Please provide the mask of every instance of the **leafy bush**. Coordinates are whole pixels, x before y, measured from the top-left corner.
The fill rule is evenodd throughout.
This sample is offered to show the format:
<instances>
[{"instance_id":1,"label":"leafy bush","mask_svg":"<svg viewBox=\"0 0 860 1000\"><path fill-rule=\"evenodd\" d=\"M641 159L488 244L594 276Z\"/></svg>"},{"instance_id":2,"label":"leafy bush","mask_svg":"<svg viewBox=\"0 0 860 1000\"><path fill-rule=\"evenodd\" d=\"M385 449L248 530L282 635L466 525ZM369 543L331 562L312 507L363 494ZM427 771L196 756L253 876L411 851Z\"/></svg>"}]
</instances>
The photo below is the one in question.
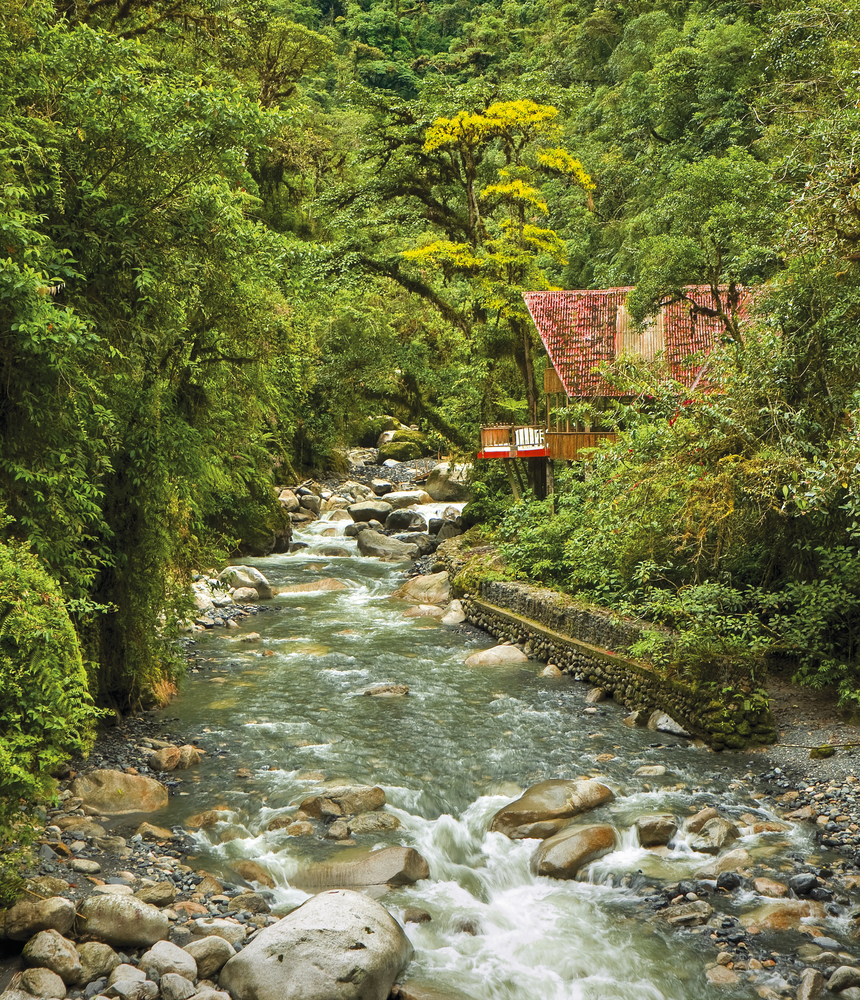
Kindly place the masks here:
<instances>
[{"instance_id":1,"label":"leafy bush","mask_svg":"<svg viewBox=\"0 0 860 1000\"><path fill-rule=\"evenodd\" d=\"M51 773L72 752L88 752L93 736L93 725L99 713L93 704L79 644L59 589L34 555L21 545L0 545L0 750L0 833L8 826L21 799L31 800L49 787Z\"/></svg>"}]
</instances>

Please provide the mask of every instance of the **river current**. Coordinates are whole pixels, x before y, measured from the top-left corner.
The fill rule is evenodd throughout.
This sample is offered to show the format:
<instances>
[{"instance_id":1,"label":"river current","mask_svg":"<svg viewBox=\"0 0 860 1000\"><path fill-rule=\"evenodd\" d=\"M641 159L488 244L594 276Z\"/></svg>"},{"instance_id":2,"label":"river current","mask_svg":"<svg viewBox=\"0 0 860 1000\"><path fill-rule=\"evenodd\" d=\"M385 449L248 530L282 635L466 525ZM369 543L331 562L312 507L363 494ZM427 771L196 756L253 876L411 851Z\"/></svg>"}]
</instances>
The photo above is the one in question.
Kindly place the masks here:
<instances>
[{"instance_id":1,"label":"river current","mask_svg":"<svg viewBox=\"0 0 860 1000\"><path fill-rule=\"evenodd\" d=\"M351 857L372 847L402 844L415 847L429 862L431 878L383 896L383 904L398 918L408 906L429 911L432 921L404 925L416 950L409 981L475 1000L697 1000L714 994L703 973L716 954L704 928L678 932L650 919L641 897L652 880L681 881L711 859L692 852L682 837L665 850L640 849L633 825L638 816L670 812L681 818L709 805L719 805L725 816L771 819L754 798L747 756L713 754L684 739L624 726L624 708L607 701L584 713L587 687L569 678L541 678L542 663L468 669L464 658L494 642L423 618L403 618L406 603L389 599L408 566L359 557L353 539L325 537L343 526L321 521L295 537L310 546L293 554L241 560L259 568L274 586L334 578L347 588L280 595L236 630L199 633L197 650L208 669L190 678L169 711L180 731L212 748L195 774L171 800L171 822L182 823L193 811L226 806L224 823L198 834L197 865L219 872L235 858L254 858L277 882L274 895L284 911L308 896L290 885L292 875L315 860ZM597 776L616 792L615 801L588 815L588 821L613 823L619 832L619 849L590 866L577 882L535 877L529 866L537 841L512 841L487 829L493 813L537 780ZM390 833L360 836L355 847L266 829L274 818L292 813L303 798L337 784L379 784L402 827ZM809 836L798 824L785 833L743 837L739 844L779 875L782 856L815 852ZM400 698L363 697L363 690L378 682L406 683L410 694ZM634 775L643 764L665 766L666 774L657 778ZM731 915L739 899L711 900ZM349 555L324 556L322 550L335 544ZM733 995L756 997L750 985ZM261 633L259 641L242 641L251 632Z\"/></svg>"}]
</instances>

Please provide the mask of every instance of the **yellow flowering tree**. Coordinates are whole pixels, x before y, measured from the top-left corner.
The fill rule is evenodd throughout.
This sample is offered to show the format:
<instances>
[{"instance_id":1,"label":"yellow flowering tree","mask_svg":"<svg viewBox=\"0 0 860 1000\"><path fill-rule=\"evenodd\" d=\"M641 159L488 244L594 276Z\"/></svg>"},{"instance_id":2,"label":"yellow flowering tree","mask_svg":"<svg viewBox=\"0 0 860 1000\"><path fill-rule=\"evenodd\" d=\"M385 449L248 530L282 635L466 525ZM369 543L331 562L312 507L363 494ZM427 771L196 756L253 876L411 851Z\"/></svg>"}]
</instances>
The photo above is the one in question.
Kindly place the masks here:
<instances>
[{"instance_id":1,"label":"yellow flowering tree","mask_svg":"<svg viewBox=\"0 0 860 1000\"><path fill-rule=\"evenodd\" d=\"M450 212L458 216L462 240L451 239L451 226L440 225L448 238L438 239L438 233L426 232L424 244L403 251L401 257L420 272L434 274L445 283L457 278L469 281L474 291L478 309L497 339L501 332L521 371L526 389L530 420L537 420L537 392L533 361L534 341L521 293L525 290L550 287L544 270L551 262L566 264L565 242L546 223L550 210L544 187L549 178L559 178L588 192L595 186L580 162L558 144L561 132L558 108L528 100L496 102L479 112L462 111L450 118L438 117L426 131L423 152L441 160L445 175L452 180L457 196L449 202Z\"/></svg>"}]
</instances>

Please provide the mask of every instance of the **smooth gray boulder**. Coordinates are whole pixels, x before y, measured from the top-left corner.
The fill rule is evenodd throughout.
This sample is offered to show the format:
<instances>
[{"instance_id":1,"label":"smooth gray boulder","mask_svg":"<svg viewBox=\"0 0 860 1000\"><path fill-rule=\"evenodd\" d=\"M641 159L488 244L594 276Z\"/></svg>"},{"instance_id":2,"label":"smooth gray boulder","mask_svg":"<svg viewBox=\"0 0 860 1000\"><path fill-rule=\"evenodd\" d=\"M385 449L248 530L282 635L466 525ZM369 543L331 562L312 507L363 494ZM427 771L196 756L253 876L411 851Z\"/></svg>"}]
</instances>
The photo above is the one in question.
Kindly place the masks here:
<instances>
[{"instance_id":1,"label":"smooth gray boulder","mask_svg":"<svg viewBox=\"0 0 860 1000\"><path fill-rule=\"evenodd\" d=\"M617 844L616 834L613 827L605 824L565 829L544 841L537 850L532 859L532 867L536 874L561 879L574 879L580 869L615 849Z\"/></svg>"},{"instance_id":2,"label":"smooth gray boulder","mask_svg":"<svg viewBox=\"0 0 860 1000\"><path fill-rule=\"evenodd\" d=\"M224 918L206 918L202 917L189 922L186 926L196 938L215 936L223 939L233 946L243 943L246 936L246 929L244 925L236 921Z\"/></svg>"},{"instance_id":3,"label":"smooth gray boulder","mask_svg":"<svg viewBox=\"0 0 860 1000\"><path fill-rule=\"evenodd\" d=\"M212 981L229 959L237 953L232 945L222 937L212 935L188 943L183 949L196 961L198 978Z\"/></svg>"},{"instance_id":4,"label":"smooth gray boulder","mask_svg":"<svg viewBox=\"0 0 860 1000\"><path fill-rule=\"evenodd\" d=\"M52 928L38 933L31 938L24 947L22 954L25 964L31 967L48 969L56 974L67 984L78 982L83 970L76 946Z\"/></svg>"},{"instance_id":5,"label":"smooth gray boulder","mask_svg":"<svg viewBox=\"0 0 860 1000\"><path fill-rule=\"evenodd\" d=\"M362 556L379 558L387 560L403 560L416 558L419 554L418 546L403 542L373 530L364 530L357 536L357 545L359 552Z\"/></svg>"},{"instance_id":6,"label":"smooth gray boulder","mask_svg":"<svg viewBox=\"0 0 860 1000\"><path fill-rule=\"evenodd\" d=\"M591 779L566 780L562 779L550 779L531 786L515 801L501 808L494 816L490 826L490 831L503 833L511 839L547 838L569 825L572 818L613 800L615 795L606 785Z\"/></svg>"},{"instance_id":7,"label":"smooth gray boulder","mask_svg":"<svg viewBox=\"0 0 860 1000\"><path fill-rule=\"evenodd\" d=\"M394 508L392 504L390 504L383 500L365 500L350 505L347 509L354 522L366 522L372 520L384 522Z\"/></svg>"},{"instance_id":8,"label":"smooth gray boulder","mask_svg":"<svg viewBox=\"0 0 860 1000\"><path fill-rule=\"evenodd\" d=\"M169 926L168 917L156 907L142 902L133 896L94 896L87 897L81 905L81 930L87 936L116 947L148 947L167 937Z\"/></svg>"},{"instance_id":9,"label":"smooth gray boulder","mask_svg":"<svg viewBox=\"0 0 860 1000\"><path fill-rule=\"evenodd\" d=\"M340 862L336 860L313 865L293 877L290 884L308 891L318 891L337 888L348 888L367 891L384 891L389 888L409 885L429 877L429 867L425 858L416 849L399 846L370 852L362 858Z\"/></svg>"},{"instance_id":10,"label":"smooth gray boulder","mask_svg":"<svg viewBox=\"0 0 860 1000\"><path fill-rule=\"evenodd\" d=\"M193 981L197 976L197 963L191 954L166 940L156 942L140 959L139 966L149 979L158 982L162 976L169 973L178 975Z\"/></svg>"},{"instance_id":11,"label":"smooth gray boulder","mask_svg":"<svg viewBox=\"0 0 860 1000\"><path fill-rule=\"evenodd\" d=\"M273 591L267 579L259 570L254 567L242 565L227 566L218 576L218 581L235 588L253 588L257 593L260 599L270 599L274 596Z\"/></svg>"},{"instance_id":12,"label":"smooth gray boulder","mask_svg":"<svg viewBox=\"0 0 860 1000\"><path fill-rule=\"evenodd\" d=\"M437 502L465 502L471 499L471 490L468 483L468 478L471 468L468 464L440 463L430 473L424 487L427 493Z\"/></svg>"},{"instance_id":13,"label":"smooth gray boulder","mask_svg":"<svg viewBox=\"0 0 860 1000\"><path fill-rule=\"evenodd\" d=\"M72 795L82 799L84 805L106 815L122 815L139 812L150 813L164 808L168 802L167 788L155 779L108 769L101 769L88 772L74 779L71 786Z\"/></svg>"},{"instance_id":14,"label":"smooth gray boulder","mask_svg":"<svg viewBox=\"0 0 860 1000\"><path fill-rule=\"evenodd\" d=\"M317 895L260 934L224 966L218 986L228 990L234 1000L387 1000L395 981L411 960L413 949L401 927L380 904L359 893L346 890L334 890Z\"/></svg>"},{"instance_id":15,"label":"smooth gray boulder","mask_svg":"<svg viewBox=\"0 0 860 1000\"><path fill-rule=\"evenodd\" d=\"M75 907L72 901L63 897L56 896L41 900L20 899L5 911L0 911L0 938L4 937L16 941L27 941L35 934L44 930L53 929L64 935L71 930L75 917Z\"/></svg>"},{"instance_id":16,"label":"smooth gray boulder","mask_svg":"<svg viewBox=\"0 0 860 1000\"><path fill-rule=\"evenodd\" d=\"M834 970L827 983L827 988L832 992L841 992L847 989L860 986L860 969L851 966L843 965Z\"/></svg>"}]
</instances>

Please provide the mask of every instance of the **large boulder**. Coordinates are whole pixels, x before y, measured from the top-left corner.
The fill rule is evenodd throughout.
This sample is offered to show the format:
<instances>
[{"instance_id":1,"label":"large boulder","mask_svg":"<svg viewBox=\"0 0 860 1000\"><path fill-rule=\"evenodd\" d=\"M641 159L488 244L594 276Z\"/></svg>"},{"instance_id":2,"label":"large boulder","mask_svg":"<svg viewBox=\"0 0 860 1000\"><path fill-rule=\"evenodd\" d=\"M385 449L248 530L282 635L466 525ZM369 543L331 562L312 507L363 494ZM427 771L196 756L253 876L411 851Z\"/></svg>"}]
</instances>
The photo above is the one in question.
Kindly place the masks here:
<instances>
[{"instance_id":1,"label":"large boulder","mask_svg":"<svg viewBox=\"0 0 860 1000\"><path fill-rule=\"evenodd\" d=\"M589 826L565 829L544 841L539 847L532 858L532 865L536 874L561 879L574 879L579 870L593 861L615 849L617 842L614 827L607 825L593 825Z\"/></svg>"},{"instance_id":2,"label":"large boulder","mask_svg":"<svg viewBox=\"0 0 860 1000\"><path fill-rule=\"evenodd\" d=\"M131 813L150 813L164 808L168 803L168 793L166 787L154 779L112 770L95 770L77 777L71 784L72 795L81 798L85 807L89 807L104 815L123 815Z\"/></svg>"},{"instance_id":3,"label":"large boulder","mask_svg":"<svg viewBox=\"0 0 860 1000\"><path fill-rule=\"evenodd\" d=\"M335 860L314 865L292 877L291 884L307 891L318 891L335 888L347 888L382 892L389 888L409 885L429 877L429 866L424 857L412 848L398 846L370 852L362 858L339 862Z\"/></svg>"},{"instance_id":4,"label":"large boulder","mask_svg":"<svg viewBox=\"0 0 860 1000\"><path fill-rule=\"evenodd\" d=\"M441 463L432 470L425 484L426 492L437 502L466 502L471 499L471 492L468 482L470 466L465 464Z\"/></svg>"},{"instance_id":5,"label":"large boulder","mask_svg":"<svg viewBox=\"0 0 860 1000\"><path fill-rule=\"evenodd\" d=\"M665 814L639 817L635 825L640 846L647 848L668 845L677 832L677 824L673 815Z\"/></svg>"},{"instance_id":6,"label":"large boulder","mask_svg":"<svg viewBox=\"0 0 860 1000\"><path fill-rule=\"evenodd\" d=\"M392 436L392 440L384 443L378 448L377 460L381 465L390 460L402 462L420 458L429 452L426 437L420 432L404 429L397 429Z\"/></svg>"},{"instance_id":7,"label":"large boulder","mask_svg":"<svg viewBox=\"0 0 860 1000\"><path fill-rule=\"evenodd\" d=\"M34 935L41 931L52 929L64 935L71 930L75 917L75 905L71 900L56 896L45 899L21 899L16 902L6 911L0 910L0 938L4 937L16 941L27 941Z\"/></svg>"},{"instance_id":8,"label":"large boulder","mask_svg":"<svg viewBox=\"0 0 860 1000\"><path fill-rule=\"evenodd\" d=\"M450 599L451 588L447 572L443 571L436 573L413 577L407 581L393 592L391 598L414 602L420 604L446 604Z\"/></svg>"},{"instance_id":9,"label":"large boulder","mask_svg":"<svg viewBox=\"0 0 860 1000\"><path fill-rule=\"evenodd\" d=\"M138 900L134 896L94 895L87 898L81 905L81 930L86 936L103 942L115 947L148 947L167 937L169 926L168 917L156 907Z\"/></svg>"},{"instance_id":10,"label":"large boulder","mask_svg":"<svg viewBox=\"0 0 860 1000\"><path fill-rule=\"evenodd\" d=\"M46 930L38 933L27 942L22 953L25 964L31 967L48 969L60 977L68 985L79 981L82 973L82 965L75 945L55 930Z\"/></svg>"},{"instance_id":11,"label":"large boulder","mask_svg":"<svg viewBox=\"0 0 860 1000\"><path fill-rule=\"evenodd\" d=\"M470 667L507 665L527 662L528 658L523 652L513 645L502 644L470 655L465 661L465 665Z\"/></svg>"},{"instance_id":12,"label":"large boulder","mask_svg":"<svg viewBox=\"0 0 860 1000\"><path fill-rule=\"evenodd\" d=\"M255 939L225 965L218 984L236 1000L387 1000L395 981L411 960L413 949L401 927L380 904L358 893L342 890L317 895L276 923L260 932Z\"/></svg>"},{"instance_id":13,"label":"large boulder","mask_svg":"<svg viewBox=\"0 0 860 1000\"><path fill-rule=\"evenodd\" d=\"M385 497L385 501L396 508L405 508L416 505L432 503L432 497L423 490L419 489L413 490L399 490L388 493Z\"/></svg>"},{"instance_id":14,"label":"large boulder","mask_svg":"<svg viewBox=\"0 0 860 1000\"><path fill-rule=\"evenodd\" d=\"M562 779L551 779L533 785L516 800L500 809L494 816L490 826L491 831L503 833L511 839L544 838L551 837L569 824L572 818L613 800L615 794L605 785L593 779L566 780Z\"/></svg>"},{"instance_id":15,"label":"large boulder","mask_svg":"<svg viewBox=\"0 0 860 1000\"><path fill-rule=\"evenodd\" d=\"M20 985L24 991L32 997L43 998L59 998L65 996L66 990L62 979L55 973L48 969L42 968L28 968L21 976Z\"/></svg>"},{"instance_id":16,"label":"large boulder","mask_svg":"<svg viewBox=\"0 0 860 1000\"><path fill-rule=\"evenodd\" d=\"M387 517L384 523L385 530L395 532L423 532L427 530L427 522L421 514L408 508L394 509Z\"/></svg>"},{"instance_id":17,"label":"large boulder","mask_svg":"<svg viewBox=\"0 0 860 1000\"><path fill-rule=\"evenodd\" d=\"M358 535L357 544L360 555L380 558L388 560L403 560L416 558L419 554L419 550L417 546L403 542L372 530L365 530Z\"/></svg>"},{"instance_id":18,"label":"large boulder","mask_svg":"<svg viewBox=\"0 0 860 1000\"><path fill-rule=\"evenodd\" d=\"M740 918L741 926L745 928L754 926L764 931L775 931L798 930L802 921L821 920L825 914L823 904L812 900L800 900L782 899L771 901L742 914Z\"/></svg>"},{"instance_id":19,"label":"large boulder","mask_svg":"<svg viewBox=\"0 0 860 1000\"><path fill-rule=\"evenodd\" d=\"M392 505L383 500L374 500L360 501L350 505L347 509L354 522L366 522L372 520L384 522L393 509Z\"/></svg>"},{"instance_id":20,"label":"large boulder","mask_svg":"<svg viewBox=\"0 0 860 1000\"><path fill-rule=\"evenodd\" d=\"M275 595L265 576L254 567L242 565L227 566L219 575L219 581L236 589L247 588L253 588L257 592L259 599L269 599Z\"/></svg>"}]
</instances>

